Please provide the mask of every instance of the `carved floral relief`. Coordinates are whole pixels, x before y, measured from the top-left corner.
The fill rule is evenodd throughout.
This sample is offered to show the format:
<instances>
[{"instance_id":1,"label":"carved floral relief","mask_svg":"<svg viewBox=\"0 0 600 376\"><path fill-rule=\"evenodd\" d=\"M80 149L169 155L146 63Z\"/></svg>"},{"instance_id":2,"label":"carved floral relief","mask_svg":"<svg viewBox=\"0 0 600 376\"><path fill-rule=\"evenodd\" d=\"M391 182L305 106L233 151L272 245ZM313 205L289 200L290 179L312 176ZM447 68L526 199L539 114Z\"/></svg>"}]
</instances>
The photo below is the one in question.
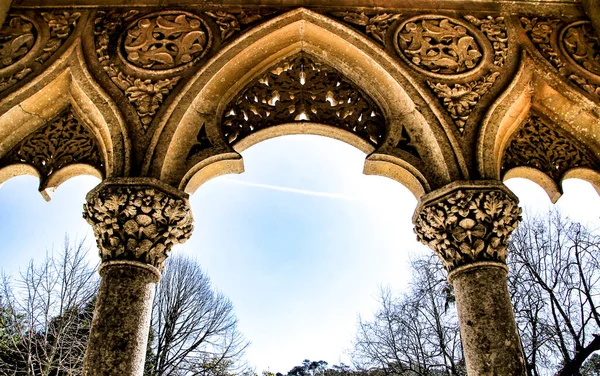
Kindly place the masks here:
<instances>
[{"instance_id":1,"label":"carved floral relief","mask_svg":"<svg viewBox=\"0 0 600 376\"><path fill-rule=\"evenodd\" d=\"M572 168L579 167L585 167L596 169L600 166L581 145L562 134L557 130L547 125L537 116L532 115L513 136L503 156L502 169L502 175L513 168L523 166L535 168L545 173L559 185L565 172Z\"/></svg>"},{"instance_id":2,"label":"carved floral relief","mask_svg":"<svg viewBox=\"0 0 600 376\"><path fill-rule=\"evenodd\" d=\"M284 60L271 67L268 71L251 82L227 105L222 117L222 129L227 142L231 144L258 130L284 123L303 121L309 121L334 126L354 133L373 145L378 145L383 139L386 133L386 124L381 109L355 85L348 79L332 68L304 53L300 53Z\"/></svg>"},{"instance_id":3,"label":"carved floral relief","mask_svg":"<svg viewBox=\"0 0 600 376\"><path fill-rule=\"evenodd\" d=\"M6 22L4 27L0 29L0 69L7 67L15 63L28 53L32 48L36 40L36 36L37 32L32 22L21 16L11 16Z\"/></svg>"},{"instance_id":4,"label":"carved floral relief","mask_svg":"<svg viewBox=\"0 0 600 376\"><path fill-rule=\"evenodd\" d=\"M417 68L425 72L449 75L462 73L472 70L483 60L483 49L475 37L473 31L466 27L465 23L448 17L440 16L418 16L404 22L398 29L395 40L397 53Z\"/></svg>"},{"instance_id":5,"label":"carved floral relief","mask_svg":"<svg viewBox=\"0 0 600 376\"><path fill-rule=\"evenodd\" d=\"M191 235L193 228L193 217L187 200L170 194L151 186L113 185L106 185L88 195L88 201L84 206L84 218L93 227L101 257L103 262L119 260L136 261L151 265L161 270L166 259L173 245L185 242Z\"/></svg>"},{"instance_id":6,"label":"carved floral relief","mask_svg":"<svg viewBox=\"0 0 600 376\"><path fill-rule=\"evenodd\" d=\"M55 172L69 165L79 163L89 164L104 174L104 161L94 136L79 122L73 113L72 108L69 107L46 125L26 137L16 146L0 161L0 165L8 165L18 163L23 163L33 166L40 174L42 181L46 180Z\"/></svg>"},{"instance_id":7,"label":"carved floral relief","mask_svg":"<svg viewBox=\"0 0 600 376\"><path fill-rule=\"evenodd\" d=\"M202 19L192 14L183 12L176 12L146 16L138 20L125 31L122 44L126 61L140 68L158 70L175 68L192 62L205 54L211 41L209 30Z\"/></svg>"},{"instance_id":8,"label":"carved floral relief","mask_svg":"<svg viewBox=\"0 0 600 376\"><path fill-rule=\"evenodd\" d=\"M568 79L573 83L597 99L600 99L600 43L591 29L589 21L577 21L563 27L563 22L558 19L547 19L535 17L521 17L521 23L524 29L537 49L558 71L560 75Z\"/></svg>"},{"instance_id":9,"label":"carved floral relief","mask_svg":"<svg viewBox=\"0 0 600 376\"><path fill-rule=\"evenodd\" d=\"M506 261L509 236L516 227L521 219L521 209L516 201L501 189L462 189L453 192L442 198L430 204L425 205L415 219L415 232L419 241L433 249L442 260L447 270L451 271L460 266L480 261L491 261L502 262Z\"/></svg>"},{"instance_id":10,"label":"carved floral relief","mask_svg":"<svg viewBox=\"0 0 600 376\"><path fill-rule=\"evenodd\" d=\"M388 30L392 23L401 17L401 14L397 13L379 13L371 15L367 15L363 12L360 13L347 11L345 12L332 12L331 15L363 30L369 36L382 45L385 45L386 37Z\"/></svg>"},{"instance_id":11,"label":"carved floral relief","mask_svg":"<svg viewBox=\"0 0 600 376\"><path fill-rule=\"evenodd\" d=\"M41 18L35 22L23 15L13 14L9 15L4 27L0 29L0 92L10 88L35 71L39 71L44 63L61 47L74 30L81 15L79 12L61 11L53 11L51 12L40 12ZM36 29L40 25L47 29L48 37L40 38L41 30ZM37 42L44 43L40 48L34 48ZM18 70L12 69L14 67Z\"/></svg>"}]
</instances>

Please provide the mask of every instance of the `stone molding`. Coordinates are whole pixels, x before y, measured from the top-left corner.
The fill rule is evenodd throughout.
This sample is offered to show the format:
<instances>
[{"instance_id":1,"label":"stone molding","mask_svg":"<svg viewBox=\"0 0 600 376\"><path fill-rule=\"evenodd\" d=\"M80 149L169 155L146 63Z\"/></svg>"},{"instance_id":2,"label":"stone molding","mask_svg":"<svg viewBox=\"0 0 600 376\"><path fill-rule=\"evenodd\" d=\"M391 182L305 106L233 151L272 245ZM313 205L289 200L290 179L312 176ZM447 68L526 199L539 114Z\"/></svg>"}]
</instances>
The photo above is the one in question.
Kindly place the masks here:
<instances>
[{"instance_id":1,"label":"stone molding","mask_svg":"<svg viewBox=\"0 0 600 376\"><path fill-rule=\"evenodd\" d=\"M137 178L107 179L87 195L87 202L84 206L84 218L93 228L103 263L121 260L138 262L151 265L160 271L173 245L185 242L191 235L193 228L193 219L187 195L154 179Z\"/></svg>"},{"instance_id":2,"label":"stone molding","mask_svg":"<svg viewBox=\"0 0 600 376\"><path fill-rule=\"evenodd\" d=\"M492 261L504 263L506 259L509 236L518 225L521 218L521 209L518 205L518 200L502 183L481 181L472 181L468 182L456 182L424 196L421 200L413 218L417 240L433 249L441 259L449 272L464 265L484 261Z\"/></svg>"}]
</instances>

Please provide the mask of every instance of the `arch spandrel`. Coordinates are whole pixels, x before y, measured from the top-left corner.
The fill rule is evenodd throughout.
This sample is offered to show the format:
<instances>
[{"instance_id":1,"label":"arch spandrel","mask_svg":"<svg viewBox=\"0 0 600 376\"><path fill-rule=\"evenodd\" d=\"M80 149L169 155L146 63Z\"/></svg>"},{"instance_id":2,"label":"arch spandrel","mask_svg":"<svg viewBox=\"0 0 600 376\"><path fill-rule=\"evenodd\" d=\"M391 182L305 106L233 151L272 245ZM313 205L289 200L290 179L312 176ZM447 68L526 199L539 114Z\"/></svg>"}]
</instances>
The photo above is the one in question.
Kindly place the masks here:
<instances>
[{"instance_id":1,"label":"arch spandrel","mask_svg":"<svg viewBox=\"0 0 600 376\"><path fill-rule=\"evenodd\" d=\"M372 145L377 154L393 156L386 162L404 170L403 163L412 166L408 171L420 171L418 181L422 182L424 190L447 183L454 176L462 176L456 161L460 159L454 153L447 136L434 116L427 121L417 108L411 96L419 93L414 87L404 88L408 80L403 76L405 72L375 44L356 32L330 19L304 9L299 9L274 19L245 34L208 63L188 85L186 94L181 94L180 99L188 107L177 115L174 111L159 136L155 136L152 159L146 158L150 174L157 174L161 179L184 189L205 159L220 153L230 153L236 149L228 145L220 129L221 115L229 102L253 80L275 64L300 52L310 55L332 67L366 93L371 100L378 105L389 124L397 129L391 129L379 145ZM402 143L402 127L415 132L420 143L417 149L423 149L421 160L415 163L416 157L400 163L406 153L393 151ZM326 135L353 143L349 137L334 134L335 127ZM193 147L197 149L194 162L183 163ZM287 132L302 133L298 128L290 125L288 120ZM427 104L421 96L416 101L420 108ZM324 134L321 130L326 128L315 127L311 133ZM255 139L274 137L264 133ZM378 163L376 157L370 164ZM364 147L354 145L366 151ZM428 171L426 165L432 166Z\"/></svg>"}]
</instances>

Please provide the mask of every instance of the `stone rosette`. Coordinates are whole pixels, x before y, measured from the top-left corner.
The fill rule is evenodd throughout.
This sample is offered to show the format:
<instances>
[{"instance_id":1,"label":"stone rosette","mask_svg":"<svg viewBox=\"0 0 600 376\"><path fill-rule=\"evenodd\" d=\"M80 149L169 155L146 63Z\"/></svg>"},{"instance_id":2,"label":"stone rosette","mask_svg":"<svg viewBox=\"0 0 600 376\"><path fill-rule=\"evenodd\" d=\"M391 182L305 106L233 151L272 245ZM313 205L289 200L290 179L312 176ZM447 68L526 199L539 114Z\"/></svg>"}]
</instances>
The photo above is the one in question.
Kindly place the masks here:
<instances>
[{"instance_id":1,"label":"stone rosette","mask_svg":"<svg viewBox=\"0 0 600 376\"><path fill-rule=\"evenodd\" d=\"M516 229L521 218L521 209L515 196L502 185L490 186L461 186L457 184L453 184L447 188L431 194L421 202L412 221L416 224L414 230L419 241L433 249L442 260L447 270L451 271L460 266L480 261L493 261L502 263L506 261L509 236Z\"/></svg>"},{"instance_id":2,"label":"stone rosette","mask_svg":"<svg viewBox=\"0 0 600 376\"><path fill-rule=\"evenodd\" d=\"M177 193L175 189L157 184L148 184L131 182L125 183L108 180L89 193L84 208L84 218L93 227L101 257L103 262L120 260L141 262L161 269L173 245L185 242L191 235L193 228L193 219L186 193Z\"/></svg>"}]
</instances>

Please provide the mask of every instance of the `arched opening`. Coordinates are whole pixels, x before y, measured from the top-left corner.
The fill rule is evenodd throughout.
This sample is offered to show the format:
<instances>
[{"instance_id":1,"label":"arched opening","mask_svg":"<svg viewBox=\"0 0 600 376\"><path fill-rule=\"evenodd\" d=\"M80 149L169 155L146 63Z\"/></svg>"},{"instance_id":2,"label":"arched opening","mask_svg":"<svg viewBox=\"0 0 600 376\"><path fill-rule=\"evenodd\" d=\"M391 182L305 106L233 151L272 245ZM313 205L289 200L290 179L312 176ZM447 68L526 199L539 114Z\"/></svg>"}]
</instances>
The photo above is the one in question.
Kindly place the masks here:
<instances>
[{"instance_id":1,"label":"arched opening","mask_svg":"<svg viewBox=\"0 0 600 376\"><path fill-rule=\"evenodd\" d=\"M216 286L233 300L240 323L240 328L253 344L248 351L248 360L257 366L258 371L267 370L286 372L305 358L327 360L330 364L349 363L344 351L349 348L356 329L356 315L370 316L377 307L378 286L389 285L397 291L406 288L408 256L411 252L431 251L413 239L411 217L417 203L413 194L406 188L390 179L362 174L365 153L347 144L330 138L308 135L278 137L260 142L242 152L246 170L243 174L222 176L203 184L191 197L196 229L191 239L177 251L193 254L207 271Z\"/></svg>"}]
</instances>

